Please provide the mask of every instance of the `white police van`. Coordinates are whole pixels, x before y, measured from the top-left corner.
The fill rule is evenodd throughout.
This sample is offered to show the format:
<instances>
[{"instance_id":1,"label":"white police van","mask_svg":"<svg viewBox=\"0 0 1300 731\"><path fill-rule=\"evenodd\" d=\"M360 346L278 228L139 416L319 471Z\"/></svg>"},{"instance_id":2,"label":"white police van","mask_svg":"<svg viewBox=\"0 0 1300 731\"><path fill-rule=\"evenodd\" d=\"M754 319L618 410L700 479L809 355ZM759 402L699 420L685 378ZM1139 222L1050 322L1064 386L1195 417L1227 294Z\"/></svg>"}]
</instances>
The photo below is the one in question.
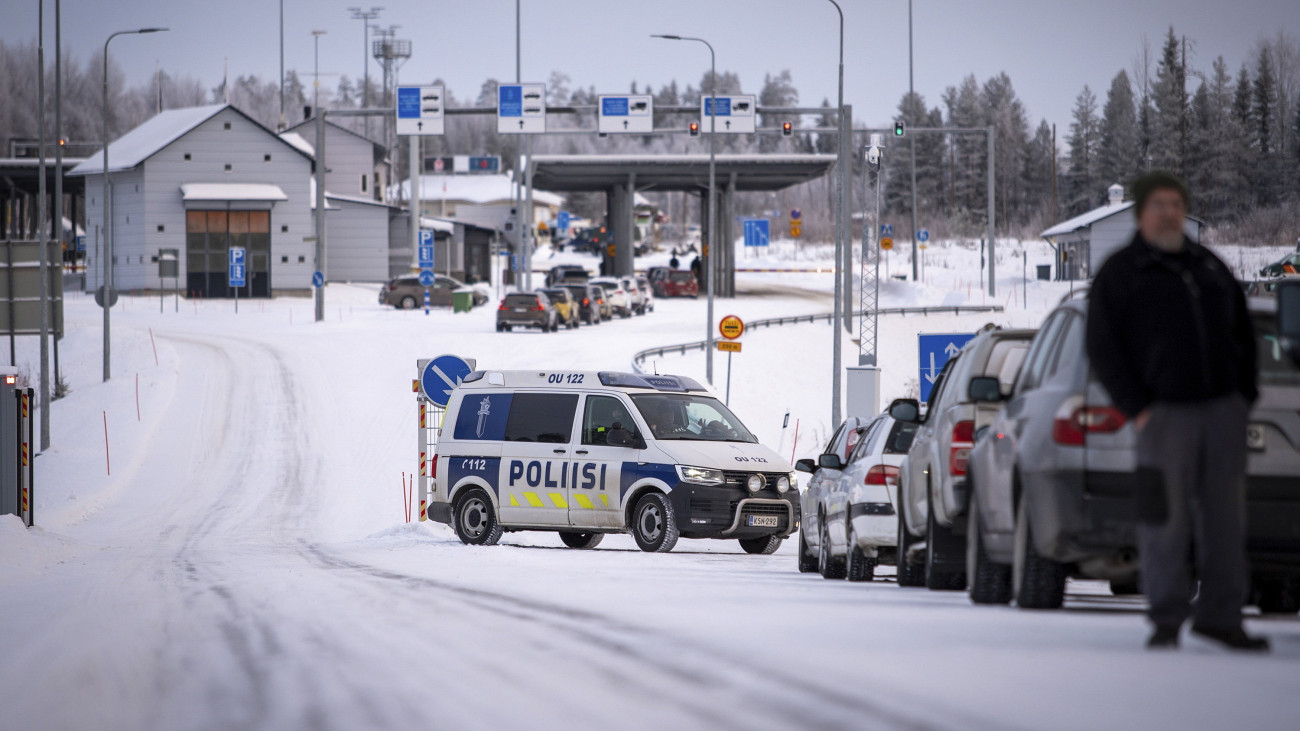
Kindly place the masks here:
<instances>
[{"instance_id":1,"label":"white police van","mask_svg":"<svg viewBox=\"0 0 1300 731\"><path fill-rule=\"evenodd\" d=\"M748 553L772 553L799 525L799 501L791 466L756 439L730 410L692 378L607 372L535 371L474 371L452 392L437 443L429 517L452 526L465 544L494 545L506 530L558 531L566 546L594 548L606 533L631 532L642 551L671 551L679 537L737 539Z\"/></svg>"}]
</instances>

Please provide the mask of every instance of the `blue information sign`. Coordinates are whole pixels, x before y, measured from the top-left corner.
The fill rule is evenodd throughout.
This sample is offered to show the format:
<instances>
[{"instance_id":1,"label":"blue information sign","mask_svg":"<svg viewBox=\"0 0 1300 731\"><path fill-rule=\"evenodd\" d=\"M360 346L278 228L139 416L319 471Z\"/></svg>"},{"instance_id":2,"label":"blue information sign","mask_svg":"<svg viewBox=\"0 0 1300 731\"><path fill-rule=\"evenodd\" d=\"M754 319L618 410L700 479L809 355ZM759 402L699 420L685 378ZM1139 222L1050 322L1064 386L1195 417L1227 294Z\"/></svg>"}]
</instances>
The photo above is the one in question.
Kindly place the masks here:
<instances>
[{"instance_id":1,"label":"blue information sign","mask_svg":"<svg viewBox=\"0 0 1300 731\"><path fill-rule=\"evenodd\" d=\"M770 222L766 219L742 219L744 239L744 245L747 247L764 247L769 245L770 237Z\"/></svg>"},{"instance_id":2,"label":"blue information sign","mask_svg":"<svg viewBox=\"0 0 1300 731\"><path fill-rule=\"evenodd\" d=\"M730 97L720 97L716 97L718 105L718 111L716 116L731 116L732 102ZM713 97L704 97L705 116L713 116Z\"/></svg>"},{"instance_id":3,"label":"blue information sign","mask_svg":"<svg viewBox=\"0 0 1300 731\"><path fill-rule=\"evenodd\" d=\"M432 287L435 282L435 276L433 272L426 269L427 270L422 270L418 276L419 281L422 286L426 288Z\"/></svg>"},{"instance_id":4,"label":"blue information sign","mask_svg":"<svg viewBox=\"0 0 1300 731\"><path fill-rule=\"evenodd\" d=\"M399 119L421 119L421 87L399 87L397 91L397 115Z\"/></svg>"},{"instance_id":5,"label":"blue information sign","mask_svg":"<svg viewBox=\"0 0 1300 731\"><path fill-rule=\"evenodd\" d=\"M892 224L881 224L880 229L881 236L888 237L893 235L894 231Z\"/></svg>"},{"instance_id":6,"label":"blue information sign","mask_svg":"<svg viewBox=\"0 0 1300 731\"><path fill-rule=\"evenodd\" d=\"M323 273L317 270L312 277L312 283L314 287L322 287L325 282L325 277Z\"/></svg>"},{"instance_id":7,"label":"blue information sign","mask_svg":"<svg viewBox=\"0 0 1300 731\"><path fill-rule=\"evenodd\" d=\"M418 260L420 268L425 269L431 269L434 265L434 236L432 231L420 230L419 235Z\"/></svg>"},{"instance_id":8,"label":"blue information sign","mask_svg":"<svg viewBox=\"0 0 1300 731\"><path fill-rule=\"evenodd\" d=\"M917 233L917 238L920 242L924 242L929 241L930 235L927 229L920 229Z\"/></svg>"},{"instance_id":9,"label":"blue information sign","mask_svg":"<svg viewBox=\"0 0 1300 731\"><path fill-rule=\"evenodd\" d=\"M629 116L629 101L628 97L601 97L601 116Z\"/></svg>"},{"instance_id":10,"label":"blue information sign","mask_svg":"<svg viewBox=\"0 0 1300 731\"><path fill-rule=\"evenodd\" d=\"M499 101L498 106L500 117L523 117L523 94L521 85L501 85L498 89Z\"/></svg>"},{"instance_id":11,"label":"blue information sign","mask_svg":"<svg viewBox=\"0 0 1300 731\"><path fill-rule=\"evenodd\" d=\"M945 334L918 334L920 374L920 401L928 402L935 382L948 360L954 355L970 340L974 337L974 333L949 333Z\"/></svg>"},{"instance_id":12,"label":"blue information sign","mask_svg":"<svg viewBox=\"0 0 1300 731\"><path fill-rule=\"evenodd\" d=\"M82 253L86 252L86 235L80 235L76 237L76 251Z\"/></svg>"},{"instance_id":13,"label":"blue information sign","mask_svg":"<svg viewBox=\"0 0 1300 731\"><path fill-rule=\"evenodd\" d=\"M450 399L451 392L472 370L467 362L455 355L443 355L429 361L424 368L420 377L421 388L427 398L439 407L445 407Z\"/></svg>"},{"instance_id":14,"label":"blue information sign","mask_svg":"<svg viewBox=\"0 0 1300 731\"><path fill-rule=\"evenodd\" d=\"M571 224L571 217L569 212L562 210L557 215L557 227L562 231L567 232Z\"/></svg>"},{"instance_id":15,"label":"blue information sign","mask_svg":"<svg viewBox=\"0 0 1300 731\"><path fill-rule=\"evenodd\" d=\"M246 250L242 247L231 247L228 251L228 270L229 286L233 288L246 286Z\"/></svg>"}]
</instances>

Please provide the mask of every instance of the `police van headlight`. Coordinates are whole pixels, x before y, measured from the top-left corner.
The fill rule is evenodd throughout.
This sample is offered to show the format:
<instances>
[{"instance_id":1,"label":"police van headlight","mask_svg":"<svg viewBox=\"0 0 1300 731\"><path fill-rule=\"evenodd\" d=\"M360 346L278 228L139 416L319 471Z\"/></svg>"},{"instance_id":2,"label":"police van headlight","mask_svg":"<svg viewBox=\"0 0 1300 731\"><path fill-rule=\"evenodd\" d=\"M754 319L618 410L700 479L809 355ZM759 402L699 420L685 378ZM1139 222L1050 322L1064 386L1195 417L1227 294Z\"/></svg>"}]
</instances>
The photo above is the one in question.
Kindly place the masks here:
<instances>
[{"instance_id":1,"label":"police van headlight","mask_svg":"<svg viewBox=\"0 0 1300 731\"><path fill-rule=\"evenodd\" d=\"M760 474L751 474L746 481L746 487L750 493L756 493L762 489L765 485L765 478Z\"/></svg>"},{"instance_id":2,"label":"police van headlight","mask_svg":"<svg viewBox=\"0 0 1300 731\"><path fill-rule=\"evenodd\" d=\"M703 485L724 485L725 479L722 471L718 469L681 465L675 465L680 481L689 483Z\"/></svg>"},{"instance_id":3,"label":"police van headlight","mask_svg":"<svg viewBox=\"0 0 1300 731\"><path fill-rule=\"evenodd\" d=\"M778 479L776 486L778 493L785 493L792 487L792 479L788 476L783 476Z\"/></svg>"}]
</instances>

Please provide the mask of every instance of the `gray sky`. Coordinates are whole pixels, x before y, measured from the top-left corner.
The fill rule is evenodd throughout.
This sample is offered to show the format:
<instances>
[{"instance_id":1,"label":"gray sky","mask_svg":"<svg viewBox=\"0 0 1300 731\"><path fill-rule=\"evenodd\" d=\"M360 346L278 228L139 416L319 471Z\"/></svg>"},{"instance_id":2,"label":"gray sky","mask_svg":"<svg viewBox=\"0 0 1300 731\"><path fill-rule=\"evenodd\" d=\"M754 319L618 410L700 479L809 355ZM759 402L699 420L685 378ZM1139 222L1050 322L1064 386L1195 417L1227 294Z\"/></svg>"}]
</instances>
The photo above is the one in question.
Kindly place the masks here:
<instances>
[{"instance_id":1,"label":"gray sky","mask_svg":"<svg viewBox=\"0 0 1300 731\"><path fill-rule=\"evenodd\" d=\"M1169 25L1188 38L1192 67L1207 70L1215 56L1223 55L1234 73L1263 34L1300 35L1300 9L1295 0L1174 0L1065 2L1057 0L916 0L914 7L915 85L930 107L939 105L942 90L972 72L980 82L1001 71L1008 72L1034 126L1044 117L1065 137L1075 96L1089 83L1102 104L1112 76L1131 65L1146 36L1156 53ZM553 69L565 72L580 86L608 93L626 92L629 84L698 83L710 60L701 44L650 39L651 33L703 36L715 45L719 71L737 71L747 93L758 93L765 73L790 69L806 107L836 98L837 16L830 2L811 0L523 0L522 81L545 81ZM64 46L81 60L102 52L104 40L111 31L151 25L169 26L169 34L117 38L110 49L133 83L147 79L158 62L171 73L193 75L210 87L219 83L228 57L231 75L254 74L273 79L278 75L278 6L274 0L63 0ZM475 96L483 79L515 80L514 0L375 0L384 6L378 25L399 25L398 37L412 40L413 56L399 72L403 84L443 78L457 98ZM888 124L908 84L907 3L903 0L842 0L845 16L845 100L854 106L855 122ZM361 76L363 23L349 18L348 0L285 0L285 66L303 73L312 71L312 29L329 31L320 41L320 72ZM2 0L0 38L16 42L36 37L36 1ZM47 28L52 27L53 0L47 0ZM335 86L337 75L322 78L322 88Z\"/></svg>"}]
</instances>

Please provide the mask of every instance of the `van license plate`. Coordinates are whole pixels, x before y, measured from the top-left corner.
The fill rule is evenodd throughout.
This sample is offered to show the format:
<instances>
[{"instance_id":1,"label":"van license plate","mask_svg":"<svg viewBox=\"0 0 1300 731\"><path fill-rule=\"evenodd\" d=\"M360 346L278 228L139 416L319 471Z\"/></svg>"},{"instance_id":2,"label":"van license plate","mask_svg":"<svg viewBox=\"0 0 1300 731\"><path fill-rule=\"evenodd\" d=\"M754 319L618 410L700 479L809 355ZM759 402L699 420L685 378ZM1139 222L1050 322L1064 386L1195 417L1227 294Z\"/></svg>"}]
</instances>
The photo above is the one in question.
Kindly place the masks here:
<instances>
[{"instance_id":1,"label":"van license plate","mask_svg":"<svg viewBox=\"0 0 1300 731\"><path fill-rule=\"evenodd\" d=\"M752 527L769 527L773 528L778 527L778 516L770 515L750 515L747 519L747 526Z\"/></svg>"}]
</instances>

